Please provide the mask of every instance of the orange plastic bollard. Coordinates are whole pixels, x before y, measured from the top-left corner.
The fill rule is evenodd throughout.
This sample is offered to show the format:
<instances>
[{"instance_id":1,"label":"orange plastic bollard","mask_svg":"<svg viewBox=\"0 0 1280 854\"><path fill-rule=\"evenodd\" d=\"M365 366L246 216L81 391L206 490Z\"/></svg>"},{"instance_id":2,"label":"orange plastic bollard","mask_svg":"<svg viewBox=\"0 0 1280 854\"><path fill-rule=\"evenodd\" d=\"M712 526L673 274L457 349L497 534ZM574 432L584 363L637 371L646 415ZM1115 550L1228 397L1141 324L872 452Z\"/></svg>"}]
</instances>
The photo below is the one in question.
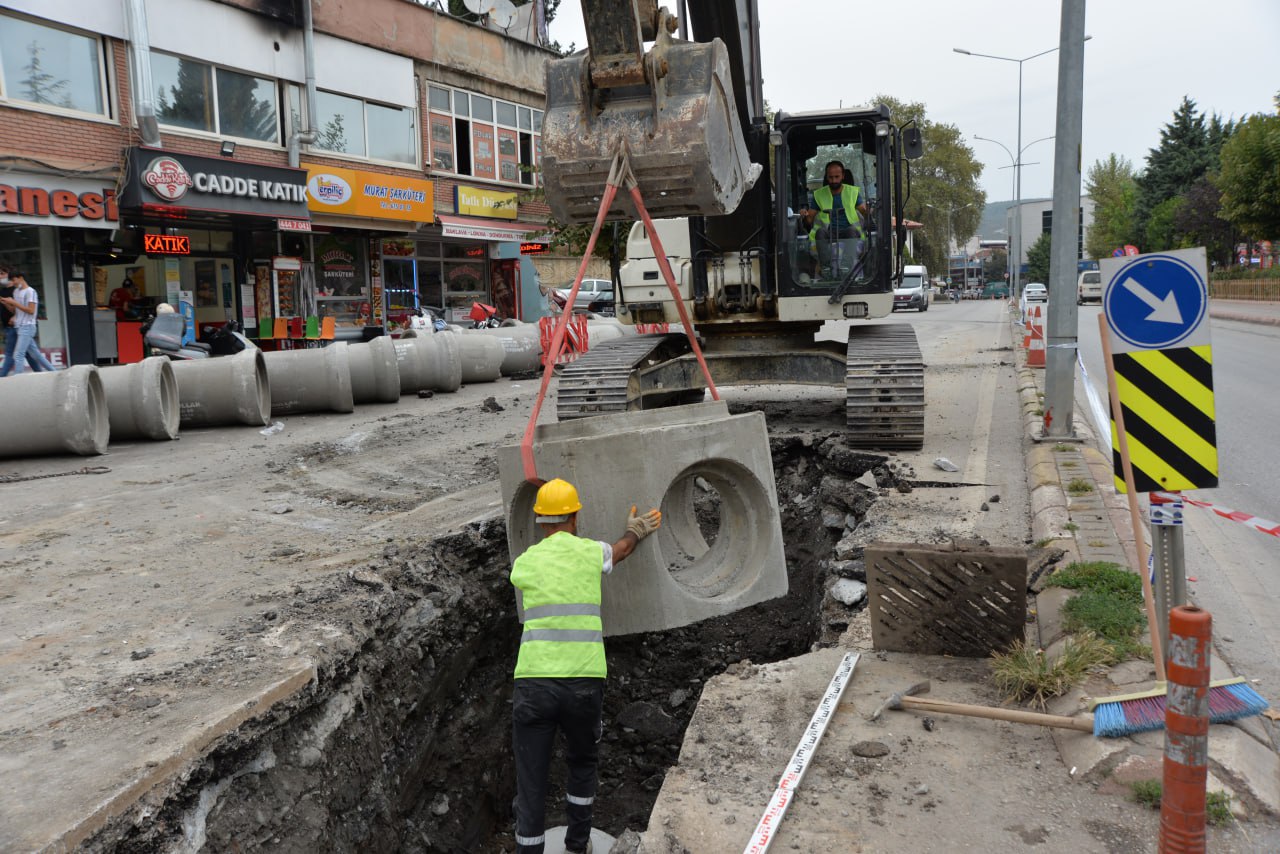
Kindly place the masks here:
<instances>
[{"instance_id":1,"label":"orange plastic bollard","mask_svg":"<svg viewBox=\"0 0 1280 854\"><path fill-rule=\"evenodd\" d=\"M1045 342L1043 320L1041 314L1040 306L1036 305L1029 321L1030 334L1027 352L1027 363L1029 367L1038 368L1046 368Z\"/></svg>"},{"instance_id":2,"label":"orange plastic bollard","mask_svg":"<svg viewBox=\"0 0 1280 854\"><path fill-rule=\"evenodd\" d=\"M1166 723L1159 851L1163 854L1206 851L1206 787L1209 720L1211 615L1195 606L1178 606L1170 611L1167 662L1168 688L1165 719Z\"/></svg>"}]
</instances>

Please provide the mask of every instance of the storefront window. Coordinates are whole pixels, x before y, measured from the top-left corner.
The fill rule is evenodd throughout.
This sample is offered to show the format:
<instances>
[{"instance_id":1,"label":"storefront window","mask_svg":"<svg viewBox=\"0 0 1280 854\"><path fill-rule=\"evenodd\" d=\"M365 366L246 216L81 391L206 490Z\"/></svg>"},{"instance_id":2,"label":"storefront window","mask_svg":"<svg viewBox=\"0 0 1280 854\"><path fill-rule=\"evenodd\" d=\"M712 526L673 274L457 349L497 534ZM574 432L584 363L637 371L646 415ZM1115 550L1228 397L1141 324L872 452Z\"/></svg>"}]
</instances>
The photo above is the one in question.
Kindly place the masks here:
<instances>
[{"instance_id":1,"label":"storefront window","mask_svg":"<svg viewBox=\"0 0 1280 854\"><path fill-rule=\"evenodd\" d=\"M318 128L317 139L314 144L317 149L373 159L416 164L418 148L414 110L368 102L360 99L319 90L317 94Z\"/></svg>"},{"instance_id":2,"label":"storefront window","mask_svg":"<svg viewBox=\"0 0 1280 854\"><path fill-rule=\"evenodd\" d=\"M518 104L436 86L429 86L430 163L435 170L513 184L534 185L541 148L542 111Z\"/></svg>"},{"instance_id":3,"label":"storefront window","mask_svg":"<svg viewBox=\"0 0 1280 854\"><path fill-rule=\"evenodd\" d=\"M0 90L6 99L102 115L107 113L102 74L102 51L99 39L13 17L0 15L0 70L4 74Z\"/></svg>"},{"instance_id":4,"label":"storefront window","mask_svg":"<svg viewBox=\"0 0 1280 854\"><path fill-rule=\"evenodd\" d=\"M314 236L314 260L316 277L317 297L320 301L339 297L366 296L362 246L364 241L354 235L334 235Z\"/></svg>"}]
</instances>

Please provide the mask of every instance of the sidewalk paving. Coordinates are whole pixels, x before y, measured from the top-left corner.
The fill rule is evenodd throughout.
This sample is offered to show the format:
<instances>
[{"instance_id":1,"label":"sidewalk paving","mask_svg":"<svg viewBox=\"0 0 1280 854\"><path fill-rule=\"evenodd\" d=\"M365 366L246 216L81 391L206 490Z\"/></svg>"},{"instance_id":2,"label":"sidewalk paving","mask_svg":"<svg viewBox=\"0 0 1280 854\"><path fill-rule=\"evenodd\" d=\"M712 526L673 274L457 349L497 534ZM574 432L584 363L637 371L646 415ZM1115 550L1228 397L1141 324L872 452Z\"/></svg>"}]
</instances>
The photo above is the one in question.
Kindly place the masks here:
<instances>
[{"instance_id":1,"label":"sidewalk paving","mask_svg":"<svg viewBox=\"0 0 1280 854\"><path fill-rule=\"evenodd\" d=\"M1137 566L1136 545L1126 499L1113 488L1112 462L1100 449L1086 418L1076 418L1073 429L1080 441L1042 442L1042 395L1044 371L1027 367L1026 350L1015 347L1024 425L1030 444L1027 459L1028 486L1031 498L1032 536L1038 545L1063 549L1062 567L1074 561L1109 561L1132 569ZM1277 753L1276 723L1264 717L1254 717L1210 728L1209 791L1224 790L1232 795L1232 809L1239 815L1280 815L1280 757ZM1126 782L1138 779L1161 779L1164 731L1107 740L1063 730L1053 732L1064 764L1085 780ZM1113 667L1105 679L1095 680L1050 704L1049 712L1068 715L1083 711L1090 696L1116 696L1155 687L1153 664L1129 660ZM1040 647L1052 652L1065 641L1060 608L1072 594L1059 588L1049 588L1036 597L1037 629ZM1217 301L1211 305L1211 317L1280 326L1280 303L1232 301L1228 310ZM1232 677L1229 665L1214 648L1211 666L1213 680ZM1078 489L1067 490L1072 481L1079 481Z\"/></svg>"}]
</instances>

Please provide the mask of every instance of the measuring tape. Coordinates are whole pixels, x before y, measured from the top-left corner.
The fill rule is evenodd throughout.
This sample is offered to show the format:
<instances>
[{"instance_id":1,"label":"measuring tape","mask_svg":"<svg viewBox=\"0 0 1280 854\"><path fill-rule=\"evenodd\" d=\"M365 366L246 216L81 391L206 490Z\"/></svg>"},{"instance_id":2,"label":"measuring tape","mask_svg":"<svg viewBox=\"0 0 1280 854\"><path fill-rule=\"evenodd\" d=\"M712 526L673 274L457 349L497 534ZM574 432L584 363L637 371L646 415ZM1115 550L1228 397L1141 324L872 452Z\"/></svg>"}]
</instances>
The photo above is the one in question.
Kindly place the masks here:
<instances>
[{"instance_id":1,"label":"measuring tape","mask_svg":"<svg viewBox=\"0 0 1280 854\"><path fill-rule=\"evenodd\" d=\"M859 657L859 653L847 653L842 660L776 787L775 791L744 850L744 854L764 854L768 849L791 801L805 774L808 765L850 679Z\"/></svg>"},{"instance_id":2,"label":"measuring tape","mask_svg":"<svg viewBox=\"0 0 1280 854\"><path fill-rule=\"evenodd\" d=\"M1169 493L1151 493L1153 502L1157 500L1168 502L1180 501L1210 510L1221 517L1232 521L1239 522L1265 534L1280 537L1280 524L1239 511L1217 506L1207 502L1190 498L1184 495Z\"/></svg>"}]
</instances>

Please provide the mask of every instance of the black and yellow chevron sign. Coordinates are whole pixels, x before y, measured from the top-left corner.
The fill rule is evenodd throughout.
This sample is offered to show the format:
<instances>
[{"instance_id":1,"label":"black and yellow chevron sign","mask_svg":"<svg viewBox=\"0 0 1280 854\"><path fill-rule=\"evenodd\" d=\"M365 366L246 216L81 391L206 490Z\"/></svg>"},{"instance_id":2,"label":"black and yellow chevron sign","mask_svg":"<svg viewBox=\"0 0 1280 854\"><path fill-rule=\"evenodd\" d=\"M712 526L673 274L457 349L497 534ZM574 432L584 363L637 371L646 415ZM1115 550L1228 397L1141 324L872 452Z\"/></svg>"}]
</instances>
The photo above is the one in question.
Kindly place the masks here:
<instances>
[{"instance_id":1,"label":"black and yellow chevron sign","mask_svg":"<svg viewBox=\"0 0 1280 854\"><path fill-rule=\"evenodd\" d=\"M1205 345L1161 350L1141 350L1114 354L1114 367L1137 493L1217 487L1218 473L1211 345ZM1115 419L1111 423L1115 485L1118 492L1126 492Z\"/></svg>"}]
</instances>

